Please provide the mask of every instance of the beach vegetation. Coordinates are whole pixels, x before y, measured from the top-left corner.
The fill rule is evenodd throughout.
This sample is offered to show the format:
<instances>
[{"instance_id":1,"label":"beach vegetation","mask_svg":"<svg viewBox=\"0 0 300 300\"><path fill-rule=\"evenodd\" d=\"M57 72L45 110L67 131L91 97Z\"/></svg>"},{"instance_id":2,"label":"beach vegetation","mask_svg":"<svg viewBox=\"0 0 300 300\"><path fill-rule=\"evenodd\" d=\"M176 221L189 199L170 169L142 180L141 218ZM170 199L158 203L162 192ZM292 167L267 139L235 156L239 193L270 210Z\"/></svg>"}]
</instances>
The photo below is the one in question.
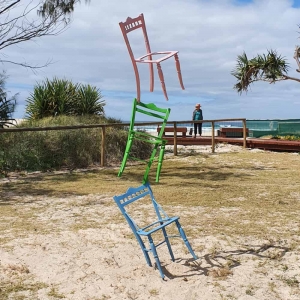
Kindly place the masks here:
<instances>
[{"instance_id":1,"label":"beach vegetation","mask_svg":"<svg viewBox=\"0 0 300 300\"><path fill-rule=\"evenodd\" d=\"M159 291L156 289L150 289L149 292L150 295L153 296L158 296L159 295Z\"/></svg>"},{"instance_id":2,"label":"beach vegetation","mask_svg":"<svg viewBox=\"0 0 300 300\"><path fill-rule=\"evenodd\" d=\"M102 100L103 97L100 90L96 87L90 85L76 84L69 80L55 78L51 80L47 79L41 83L36 84L33 91L27 99L26 112L28 119L36 120L48 117L53 117L61 115L73 115L77 116L86 115L104 115L105 100Z\"/></svg>"},{"instance_id":3,"label":"beach vegetation","mask_svg":"<svg viewBox=\"0 0 300 300\"><path fill-rule=\"evenodd\" d=\"M24 277L24 275L19 275L11 276L10 281L1 281L0 286L0 299L12 299L19 300L30 299L26 296L28 296L32 299L36 299L38 295L38 291L43 289L47 287L46 283L36 282L28 283L28 278L26 281Z\"/></svg>"},{"instance_id":4,"label":"beach vegetation","mask_svg":"<svg viewBox=\"0 0 300 300\"><path fill-rule=\"evenodd\" d=\"M294 277L283 277L281 278L283 282L285 282L288 286L293 287L300 287L300 283L296 276L292 276Z\"/></svg>"},{"instance_id":5,"label":"beach vegetation","mask_svg":"<svg viewBox=\"0 0 300 300\"><path fill-rule=\"evenodd\" d=\"M244 52L240 55L237 56L237 62L235 67L231 73L237 80L237 81L233 88L239 93L248 92L249 88L253 83L258 81L262 81L270 83L275 83L279 81L290 80L300 82L300 78L296 77L289 76L288 72L290 68L286 58L277 53L277 51L270 49L264 54L258 54L252 58L248 58L247 54ZM296 61L298 67L297 72L300 72L300 47L296 46L294 53L294 58Z\"/></svg>"},{"instance_id":6,"label":"beach vegetation","mask_svg":"<svg viewBox=\"0 0 300 300\"><path fill-rule=\"evenodd\" d=\"M181 153L176 157L169 155L165 157L164 164L161 172L160 183L151 184L159 202L170 216L178 210L177 205L183 206L188 218L181 220L186 225L186 231L189 236L196 237L200 229L202 234L207 235L222 234L225 238L237 235L262 237L266 242L260 247L245 247L245 253L268 253L268 257L272 254L274 249L281 253L291 250L295 251L300 247L291 240L289 247L274 247L276 241L291 237L298 229L294 222L299 208L300 210L298 175L300 164L298 156L291 153L271 152L260 151L254 152L247 150L239 152L198 154ZM3 184L0 193L1 202L6 200L5 194L10 191L20 196L24 193L34 196L46 194L50 197L58 197L62 195L77 195L102 194L110 197L123 192L130 186L135 186L141 183L141 179L145 166L141 162L127 167L121 178L117 177L119 166L73 172L50 173L42 173L36 177L27 173L19 176L20 181ZM210 257L217 257L220 253L222 247L221 243L213 243L208 250ZM155 178L155 168L149 173L149 178ZM81 200L77 205L84 206L92 205ZM201 206L201 216L196 212ZM26 215L19 220L24 223ZM82 221L86 222L86 218L82 215Z\"/></svg>"},{"instance_id":7,"label":"beach vegetation","mask_svg":"<svg viewBox=\"0 0 300 300\"><path fill-rule=\"evenodd\" d=\"M75 129L56 130L40 131L5 132L0 135L0 173L5 177L9 172L16 171L30 172L35 171L48 171L62 169L66 169L73 170L79 168L95 167L99 166L101 157L101 149L102 133L101 128L79 128ZM110 118L107 120L103 115L92 115L72 116L60 115L55 117L50 117L39 120L30 119L26 120L19 125L20 128L67 126L79 126L83 124L104 124L118 120ZM121 163L127 142L128 131L122 125L121 128L115 127L106 127L106 135L105 164L110 166ZM151 156L152 145L142 141L134 141L132 150L141 160Z\"/></svg>"},{"instance_id":8,"label":"beach vegetation","mask_svg":"<svg viewBox=\"0 0 300 300\"><path fill-rule=\"evenodd\" d=\"M5 85L7 77L6 73L2 72L1 74L0 72L0 128L9 127L7 126L13 125L13 121L12 115L15 109L17 96L19 94L16 94L10 97L8 97L8 93L6 90Z\"/></svg>"},{"instance_id":9,"label":"beach vegetation","mask_svg":"<svg viewBox=\"0 0 300 300\"><path fill-rule=\"evenodd\" d=\"M50 298L51 297L57 299L62 299L67 298L64 295L58 292L56 287L52 286L50 290L47 294Z\"/></svg>"},{"instance_id":10,"label":"beach vegetation","mask_svg":"<svg viewBox=\"0 0 300 300\"><path fill-rule=\"evenodd\" d=\"M224 279L230 275L234 274L233 273L230 269L225 267L220 267L222 268L215 268L209 271L208 274L208 275L213 277L216 278L220 279Z\"/></svg>"},{"instance_id":11,"label":"beach vegetation","mask_svg":"<svg viewBox=\"0 0 300 300\"><path fill-rule=\"evenodd\" d=\"M246 290L246 295L253 296L255 295L254 287L250 285Z\"/></svg>"},{"instance_id":12,"label":"beach vegetation","mask_svg":"<svg viewBox=\"0 0 300 300\"><path fill-rule=\"evenodd\" d=\"M288 69L288 65L284 57L278 55L276 51L270 50L267 54L259 55L251 59L248 58L245 52L241 55L238 56L237 61L236 67L231 74L237 79L237 83L233 87L239 92L237 93L247 92L251 84L257 81L266 81L270 83L274 83L277 81L291 79L293 78L287 75ZM300 79L296 79L300 81Z\"/></svg>"},{"instance_id":13,"label":"beach vegetation","mask_svg":"<svg viewBox=\"0 0 300 300\"><path fill-rule=\"evenodd\" d=\"M291 135L281 136L278 135L270 137L273 139L283 140L296 141L300 141L300 136L296 135Z\"/></svg>"}]
</instances>

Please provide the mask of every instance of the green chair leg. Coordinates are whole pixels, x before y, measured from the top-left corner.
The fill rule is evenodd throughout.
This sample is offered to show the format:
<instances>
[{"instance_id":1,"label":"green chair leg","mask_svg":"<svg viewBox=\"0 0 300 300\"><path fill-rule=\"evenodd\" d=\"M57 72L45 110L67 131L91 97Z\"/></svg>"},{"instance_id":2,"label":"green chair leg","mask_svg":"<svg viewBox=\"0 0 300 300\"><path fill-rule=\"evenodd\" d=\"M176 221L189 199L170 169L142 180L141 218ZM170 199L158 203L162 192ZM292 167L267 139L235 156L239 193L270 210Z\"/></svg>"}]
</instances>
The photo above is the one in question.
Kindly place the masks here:
<instances>
[{"instance_id":1,"label":"green chair leg","mask_svg":"<svg viewBox=\"0 0 300 300\"><path fill-rule=\"evenodd\" d=\"M155 158L155 157L157 150L157 149L159 145L157 143L152 151L152 152L151 156L147 164L147 167L144 174L143 179L143 184L147 183L148 181L148 177L150 170L151 167Z\"/></svg>"},{"instance_id":2,"label":"green chair leg","mask_svg":"<svg viewBox=\"0 0 300 300\"><path fill-rule=\"evenodd\" d=\"M121 176L126 166L127 161L132 145L134 136L132 135L130 135L127 143L124 155L120 169L118 173L118 177L122 177Z\"/></svg>"},{"instance_id":3,"label":"green chair leg","mask_svg":"<svg viewBox=\"0 0 300 300\"><path fill-rule=\"evenodd\" d=\"M165 149L165 144L164 142L161 146L160 152L159 154L158 163L156 175L156 182L159 182L160 174L161 170L164 157Z\"/></svg>"}]
</instances>

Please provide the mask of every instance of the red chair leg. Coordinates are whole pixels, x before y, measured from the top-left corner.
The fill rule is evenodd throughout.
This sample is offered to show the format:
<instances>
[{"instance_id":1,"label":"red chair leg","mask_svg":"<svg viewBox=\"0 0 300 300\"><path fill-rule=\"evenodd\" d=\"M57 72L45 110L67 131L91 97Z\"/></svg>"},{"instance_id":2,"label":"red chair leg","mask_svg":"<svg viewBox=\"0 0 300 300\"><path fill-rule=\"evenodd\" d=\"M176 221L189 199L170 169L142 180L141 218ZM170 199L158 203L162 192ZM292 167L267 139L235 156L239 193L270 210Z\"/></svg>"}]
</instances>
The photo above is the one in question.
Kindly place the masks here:
<instances>
[{"instance_id":1,"label":"red chair leg","mask_svg":"<svg viewBox=\"0 0 300 300\"><path fill-rule=\"evenodd\" d=\"M176 54L174 55L176 67L179 80L181 87L184 90L185 89L183 83L181 72L179 59L178 54Z\"/></svg>"},{"instance_id":2,"label":"red chair leg","mask_svg":"<svg viewBox=\"0 0 300 300\"><path fill-rule=\"evenodd\" d=\"M136 98L138 103L139 103L141 98L140 85L140 81L138 68L136 64L137 63L133 64L134 72L135 72L136 82L137 96Z\"/></svg>"},{"instance_id":3,"label":"red chair leg","mask_svg":"<svg viewBox=\"0 0 300 300\"><path fill-rule=\"evenodd\" d=\"M153 92L154 88L154 79L153 64L151 63L149 64L150 78L150 92Z\"/></svg>"},{"instance_id":4,"label":"red chair leg","mask_svg":"<svg viewBox=\"0 0 300 300\"><path fill-rule=\"evenodd\" d=\"M161 68L160 63L157 63L158 74L161 82L162 88L163 91L165 96L166 100L168 100L168 98L165 85L163 73Z\"/></svg>"}]
</instances>

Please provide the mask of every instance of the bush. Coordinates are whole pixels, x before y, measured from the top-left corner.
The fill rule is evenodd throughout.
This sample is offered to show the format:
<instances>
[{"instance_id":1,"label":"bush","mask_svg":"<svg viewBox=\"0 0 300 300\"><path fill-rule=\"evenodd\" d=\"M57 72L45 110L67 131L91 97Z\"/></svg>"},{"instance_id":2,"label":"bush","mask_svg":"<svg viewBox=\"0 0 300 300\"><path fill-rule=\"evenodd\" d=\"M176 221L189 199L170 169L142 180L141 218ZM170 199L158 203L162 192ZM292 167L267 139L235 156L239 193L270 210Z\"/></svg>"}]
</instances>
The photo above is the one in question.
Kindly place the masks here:
<instances>
[{"instance_id":1,"label":"bush","mask_svg":"<svg viewBox=\"0 0 300 300\"><path fill-rule=\"evenodd\" d=\"M272 139L284 140L293 141L300 141L300 136L296 135L290 135L282 136L276 135L278 136L273 136Z\"/></svg>"},{"instance_id":2,"label":"bush","mask_svg":"<svg viewBox=\"0 0 300 300\"><path fill-rule=\"evenodd\" d=\"M39 131L17 132L9 132L0 134L0 172L3 174L13 171L39 171L54 170L64 168L72 169L77 168L85 168L91 166L100 164L101 138L102 140L101 128L86 128L82 129L74 129ZM19 127L44 127L63 126L89 124L103 124L108 122L104 117L96 116L57 116L35 121L29 120L22 123ZM127 131L119 128L107 127L106 132L106 142L105 157L107 165L120 164L123 156L127 141ZM142 159L149 157L153 147L150 144L137 141L133 145L132 150Z\"/></svg>"},{"instance_id":3,"label":"bush","mask_svg":"<svg viewBox=\"0 0 300 300\"><path fill-rule=\"evenodd\" d=\"M4 71L3 73L0 73L0 128L9 127L9 125L13 125L13 122L12 115L14 111L16 103L17 94L10 98L8 98L8 94L5 89L5 82L7 78L7 77Z\"/></svg>"},{"instance_id":4,"label":"bush","mask_svg":"<svg viewBox=\"0 0 300 300\"><path fill-rule=\"evenodd\" d=\"M104 115L105 100L101 100L103 97L100 90L96 87L88 85L76 84L69 80L55 78L51 80L47 79L43 82L35 85L33 92L27 99L26 114L29 119L38 120L47 117L53 117L61 115L71 115L75 116L86 115Z\"/></svg>"}]
</instances>

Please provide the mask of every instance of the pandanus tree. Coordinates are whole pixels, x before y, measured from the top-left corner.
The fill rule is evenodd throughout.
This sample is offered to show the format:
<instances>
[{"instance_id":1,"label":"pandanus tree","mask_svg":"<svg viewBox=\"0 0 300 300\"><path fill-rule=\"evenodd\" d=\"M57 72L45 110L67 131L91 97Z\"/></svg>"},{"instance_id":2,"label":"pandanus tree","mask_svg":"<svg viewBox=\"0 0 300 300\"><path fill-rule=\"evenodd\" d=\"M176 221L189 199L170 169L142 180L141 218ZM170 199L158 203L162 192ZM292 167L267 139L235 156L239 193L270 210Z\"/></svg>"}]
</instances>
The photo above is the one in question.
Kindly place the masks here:
<instances>
[{"instance_id":1,"label":"pandanus tree","mask_svg":"<svg viewBox=\"0 0 300 300\"><path fill-rule=\"evenodd\" d=\"M104 115L105 100L102 100L103 97L99 89L88 84L87 85L79 84L75 84L68 80L55 78L52 80L46 79L44 82L36 84L33 91L30 95L27 100L26 112L28 119L36 120L46 117L54 117L60 115L73 115L77 116L82 115Z\"/></svg>"},{"instance_id":2,"label":"pandanus tree","mask_svg":"<svg viewBox=\"0 0 300 300\"><path fill-rule=\"evenodd\" d=\"M279 81L290 80L300 82L300 78L294 77L288 75L289 65L286 59L280 55L274 50L268 50L267 54L257 55L256 57L249 59L245 52L237 57L237 63L235 69L230 73L237 79L237 83L234 86L234 88L238 93L247 92L250 86L255 82L260 81L264 81L270 83L275 83ZM298 66L297 72L300 72L300 47L296 46L294 53L294 58Z\"/></svg>"},{"instance_id":3,"label":"pandanus tree","mask_svg":"<svg viewBox=\"0 0 300 300\"><path fill-rule=\"evenodd\" d=\"M8 94L5 89L5 81L8 77L3 73L1 74L0 75L0 128L6 127L13 124L12 114L13 114L15 107L17 94L9 98L8 99Z\"/></svg>"},{"instance_id":4,"label":"pandanus tree","mask_svg":"<svg viewBox=\"0 0 300 300\"><path fill-rule=\"evenodd\" d=\"M101 91L96 87L88 84L86 85L78 85L77 88L77 92L78 96L76 98L76 102L74 106L74 114L79 115L85 115L89 114L96 115L104 115L104 109L105 101L100 99L102 99Z\"/></svg>"}]
</instances>

